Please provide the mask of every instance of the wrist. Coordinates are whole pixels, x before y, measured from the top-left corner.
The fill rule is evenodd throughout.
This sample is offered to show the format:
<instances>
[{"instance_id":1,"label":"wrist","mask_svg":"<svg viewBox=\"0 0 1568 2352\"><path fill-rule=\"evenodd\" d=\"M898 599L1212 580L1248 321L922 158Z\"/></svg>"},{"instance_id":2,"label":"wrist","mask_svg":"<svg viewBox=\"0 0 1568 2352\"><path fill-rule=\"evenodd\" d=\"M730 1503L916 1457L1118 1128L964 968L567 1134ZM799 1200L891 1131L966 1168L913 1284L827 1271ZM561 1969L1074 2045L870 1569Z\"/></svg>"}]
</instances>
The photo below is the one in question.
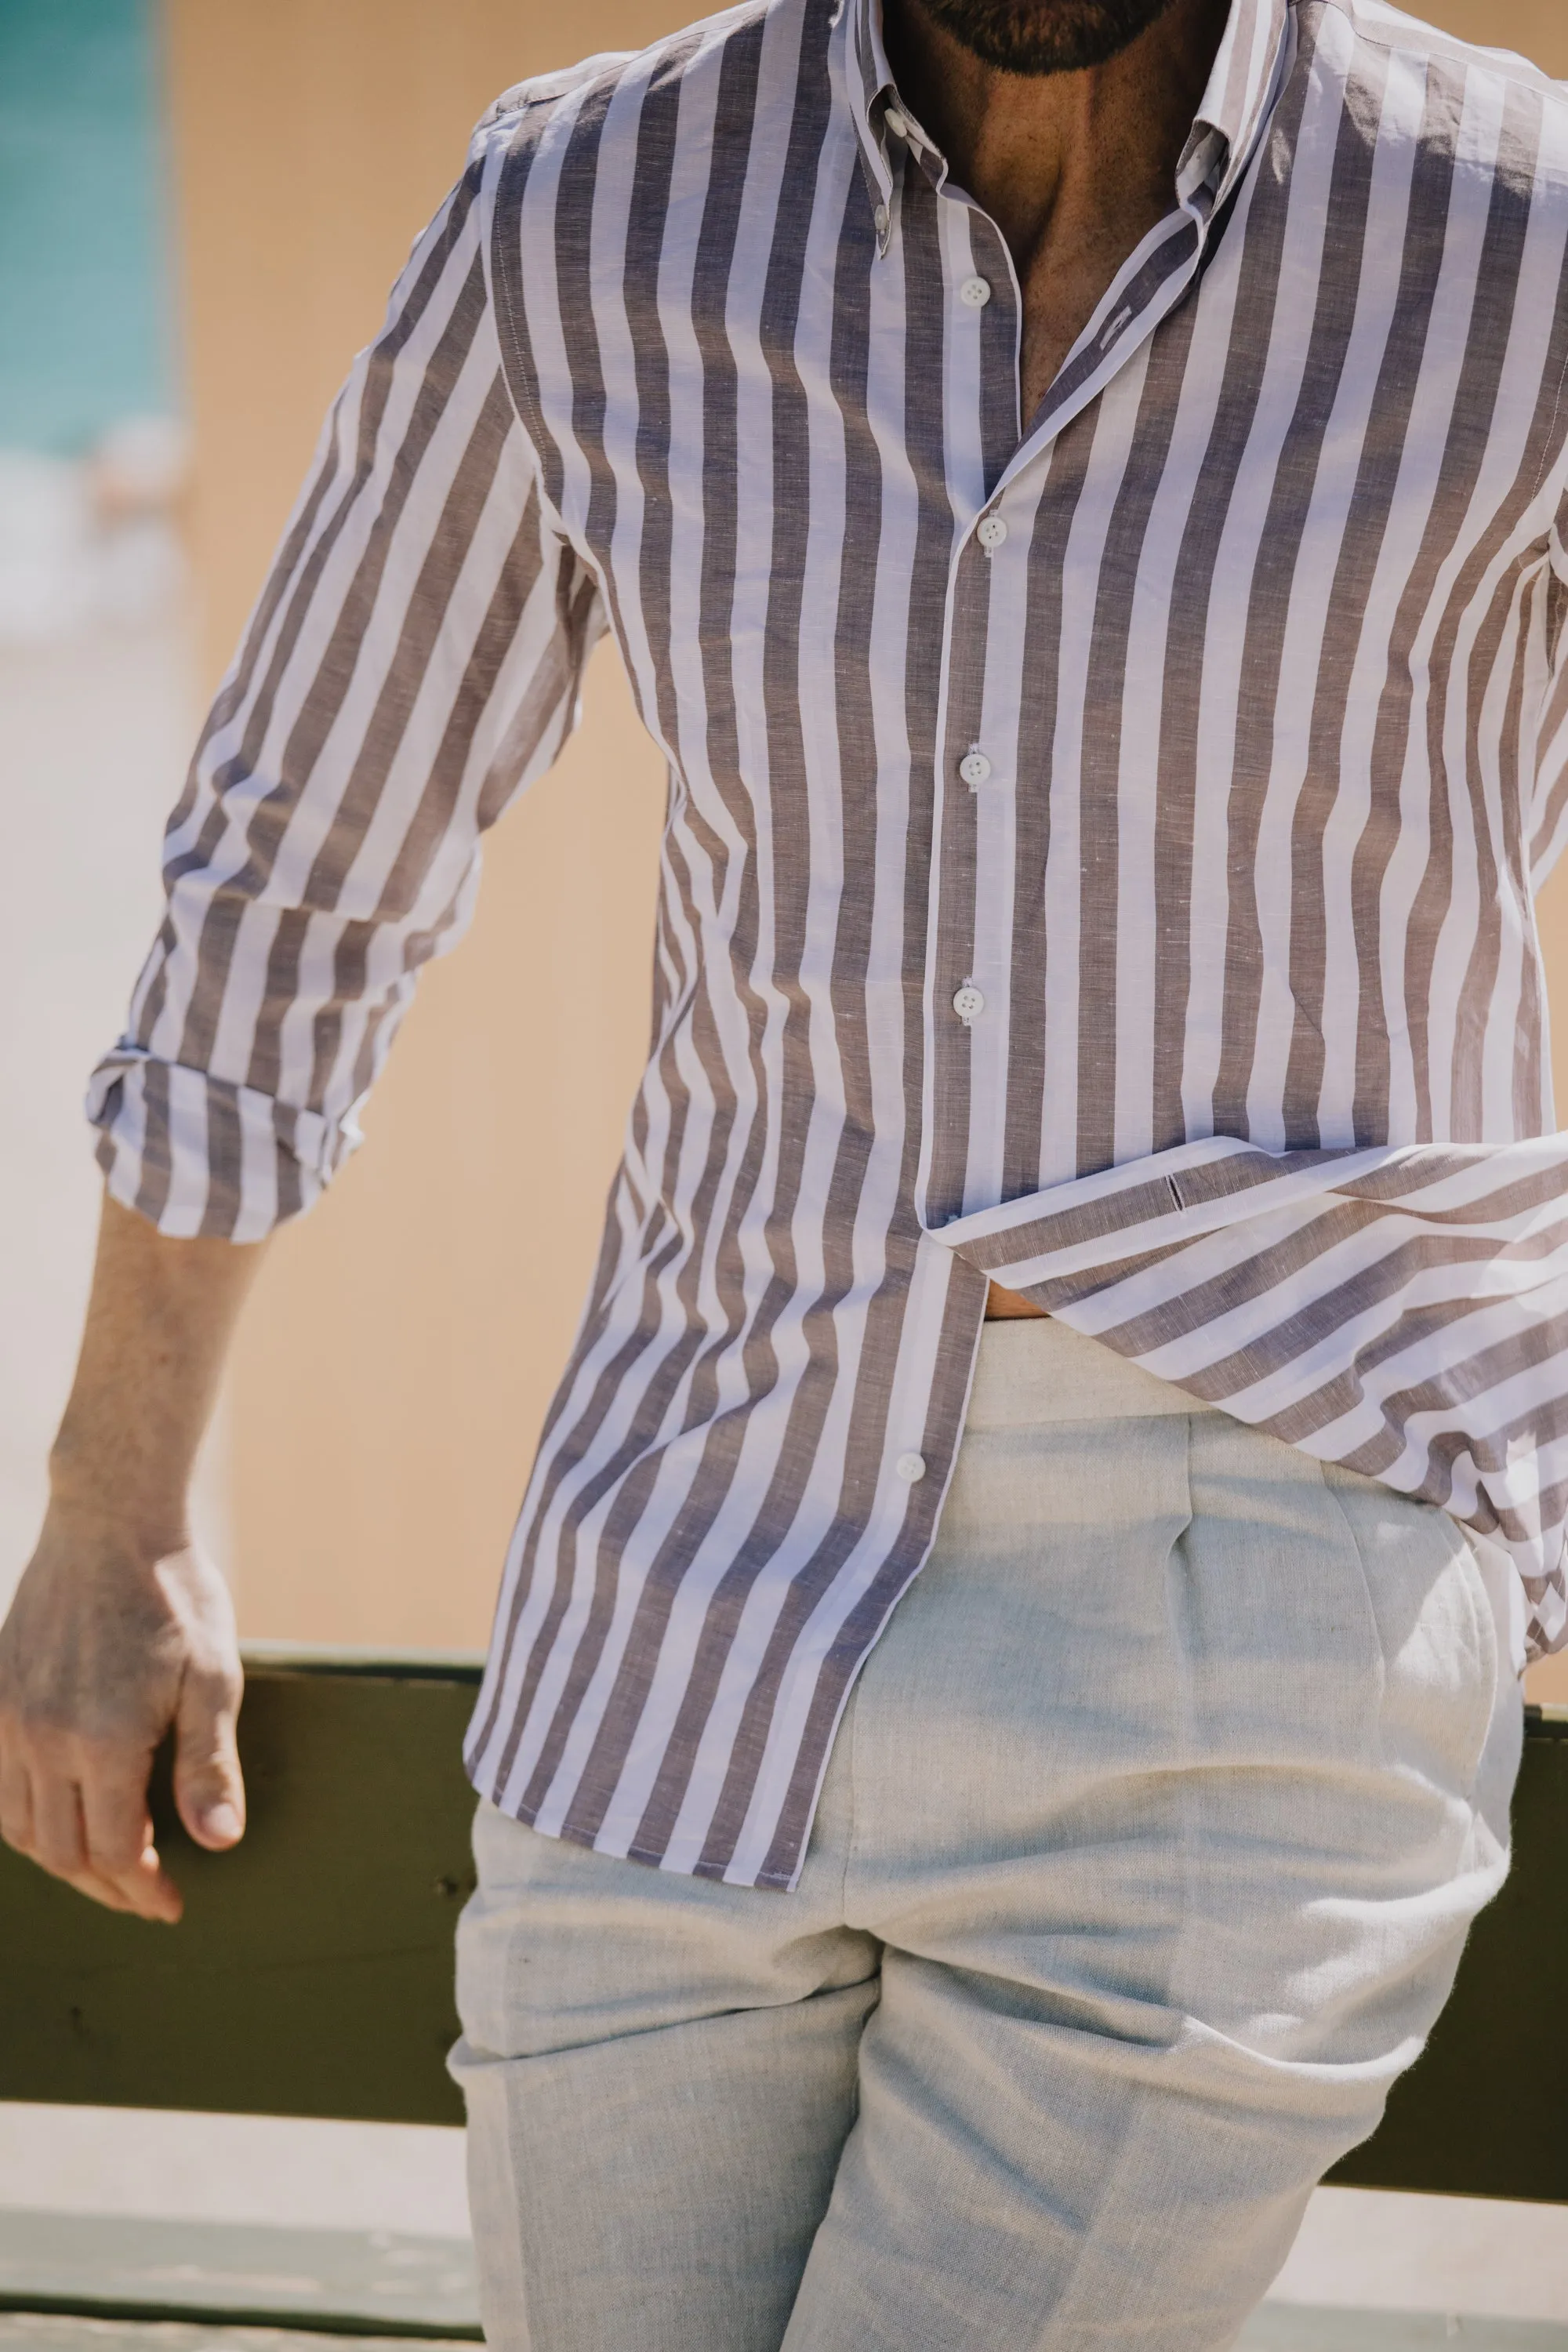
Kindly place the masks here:
<instances>
[{"instance_id":1,"label":"wrist","mask_svg":"<svg viewBox=\"0 0 1568 2352\"><path fill-rule=\"evenodd\" d=\"M83 1456L58 1442L50 1456L48 1519L51 1528L80 1540L109 1541L151 1563L189 1544L190 1531L185 1494L127 1474L121 1466Z\"/></svg>"}]
</instances>

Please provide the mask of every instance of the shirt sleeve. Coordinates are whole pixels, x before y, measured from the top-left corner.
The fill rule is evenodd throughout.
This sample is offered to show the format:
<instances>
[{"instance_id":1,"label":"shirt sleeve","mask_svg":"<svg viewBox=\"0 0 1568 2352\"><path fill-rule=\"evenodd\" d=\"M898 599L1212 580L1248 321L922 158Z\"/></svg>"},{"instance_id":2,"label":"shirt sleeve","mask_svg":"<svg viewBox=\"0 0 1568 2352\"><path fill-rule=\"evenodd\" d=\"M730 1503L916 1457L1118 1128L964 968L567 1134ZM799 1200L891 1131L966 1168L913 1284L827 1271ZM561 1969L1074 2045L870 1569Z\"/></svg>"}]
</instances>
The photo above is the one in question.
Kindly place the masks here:
<instances>
[{"instance_id":1,"label":"shirt sleeve","mask_svg":"<svg viewBox=\"0 0 1568 2352\"><path fill-rule=\"evenodd\" d=\"M93 1074L88 1104L110 1193L171 1234L251 1240L309 1206L360 1139L355 1115L384 1061L423 963L454 945L472 912L482 832L556 755L575 720L584 657L605 624L595 582L542 500L533 453L508 394L486 278L481 144L467 174L413 249L377 341L359 358L328 419L313 467L233 666L210 714L164 844L165 918L135 990L126 1032Z\"/></svg>"}]
</instances>

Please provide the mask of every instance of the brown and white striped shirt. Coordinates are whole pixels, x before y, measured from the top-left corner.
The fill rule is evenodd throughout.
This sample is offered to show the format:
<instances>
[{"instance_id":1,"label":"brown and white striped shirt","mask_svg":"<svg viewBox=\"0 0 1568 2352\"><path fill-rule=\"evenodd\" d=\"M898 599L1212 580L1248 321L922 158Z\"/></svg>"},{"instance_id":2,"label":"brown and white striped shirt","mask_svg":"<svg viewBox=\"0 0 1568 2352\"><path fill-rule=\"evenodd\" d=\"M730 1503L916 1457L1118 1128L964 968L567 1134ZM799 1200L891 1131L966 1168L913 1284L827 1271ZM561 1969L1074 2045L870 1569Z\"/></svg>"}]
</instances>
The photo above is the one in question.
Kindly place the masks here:
<instances>
[{"instance_id":1,"label":"brown and white striped shirt","mask_svg":"<svg viewBox=\"0 0 1568 2352\"><path fill-rule=\"evenodd\" d=\"M1122 268L1033 419L1019 416L1019 289L1005 243L896 99L872 1L754 0L666 41L520 87L496 105L342 397L167 836L168 918L91 1100L111 1190L173 1233L256 1236L310 1202L340 1161L420 967L464 926L483 831L560 748L595 636L611 628L668 771L652 1036L593 1286L511 1547L469 1761L478 1787L538 1829L681 1871L786 1887L796 1875L834 1727L860 1664L930 1548L958 1443L990 1276L1241 1419L1444 1507L1514 1553L1539 1647L1568 1619L1568 1137L1554 1135L1533 893L1568 830L1568 93L1518 60L1468 48L1370 0L1237 0L1163 220Z\"/></svg>"}]
</instances>

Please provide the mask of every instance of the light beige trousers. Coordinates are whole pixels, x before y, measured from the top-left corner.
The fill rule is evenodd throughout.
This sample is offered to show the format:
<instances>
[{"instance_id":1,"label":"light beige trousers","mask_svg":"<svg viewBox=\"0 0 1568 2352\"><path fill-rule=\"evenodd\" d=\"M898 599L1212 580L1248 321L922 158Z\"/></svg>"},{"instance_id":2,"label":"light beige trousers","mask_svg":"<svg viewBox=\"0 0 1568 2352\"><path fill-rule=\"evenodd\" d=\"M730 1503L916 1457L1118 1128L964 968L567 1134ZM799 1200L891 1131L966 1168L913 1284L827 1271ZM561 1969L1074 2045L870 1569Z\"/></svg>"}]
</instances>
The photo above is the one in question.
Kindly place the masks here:
<instances>
[{"instance_id":1,"label":"light beige trousers","mask_svg":"<svg viewBox=\"0 0 1568 2352\"><path fill-rule=\"evenodd\" d=\"M790 1895L697 1881L561 1844L481 1806L475 1834L480 1883L458 1931L459 2077L470 2113L470 2181L487 2336L497 2352L1204 2352L1228 2343L1281 2263L1321 2173L1376 2125L1389 2084L1415 2058L1448 1991L1468 1922L1501 1883L1522 1722L1508 1591L1449 1518L1248 1430L1052 1322L990 1326L938 1547L871 1654L837 1738L800 1889Z\"/></svg>"}]
</instances>

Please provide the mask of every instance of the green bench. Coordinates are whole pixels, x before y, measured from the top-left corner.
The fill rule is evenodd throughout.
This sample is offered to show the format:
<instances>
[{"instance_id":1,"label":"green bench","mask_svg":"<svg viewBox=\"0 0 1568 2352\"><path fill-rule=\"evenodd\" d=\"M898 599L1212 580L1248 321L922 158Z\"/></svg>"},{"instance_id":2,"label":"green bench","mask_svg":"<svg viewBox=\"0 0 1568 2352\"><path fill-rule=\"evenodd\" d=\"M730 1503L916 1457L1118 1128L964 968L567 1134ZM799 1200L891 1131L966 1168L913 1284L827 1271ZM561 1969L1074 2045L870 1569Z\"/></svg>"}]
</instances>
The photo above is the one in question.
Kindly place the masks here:
<instances>
[{"instance_id":1,"label":"green bench","mask_svg":"<svg viewBox=\"0 0 1568 2352\"><path fill-rule=\"evenodd\" d=\"M463 2119L444 2057L457 2032L451 1978L452 1927L473 1880L467 1836L473 1801L460 1766L460 1741L480 1670L473 1659L315 1653L268 1646L251 1649L240 1742L251 1803L250 1830L235 1853L215 1858L191 1846L174 1822L165 1781L154 1785L159 1838L186 1894L186 1919L174 1933L99 1910L0 1848L0 2099L448 2125ZM1531 1710L1515 1811L1515 1865L1505 1891L1472 1930L1455 1994L1423 2058L1395 2090L1381 2129L1330 2176L1342 2185L1568 2203L1568 2046L1558 2022L1568 2011L1568 1710ZM0 2309L79 2309L166 2317L174 2307L111 2286L31 2290L0 2249ZM477 2332L455 2307L406 2321L329 2310L330 2294L292 2324L447 2336ZM231 2304L199 2306L207 2318L263 2316Z\"/></svg>"},{"instance_id":2,"label":"green bench","mask_svg":"<svg viewBox=\"0 0 1568 2352\"><path fill-rule=\"evenodd\" d=\"M451 1944L457 1915L473 1883L468 1834L474 1802L459 1754L480 1671L470 1659L353 1656L264 1647L248 1649L239 1741L251 1811L246 1839L230 1855L198 1850L177 1825L164 1776L154 1776L157 1840L185 1895L185 1919L173 1932L98 1908L0 1848L0 2098L445 2125L462 2123L461 2100L444 2066L456 2032Z\"/></svg>"}]
</instances>

